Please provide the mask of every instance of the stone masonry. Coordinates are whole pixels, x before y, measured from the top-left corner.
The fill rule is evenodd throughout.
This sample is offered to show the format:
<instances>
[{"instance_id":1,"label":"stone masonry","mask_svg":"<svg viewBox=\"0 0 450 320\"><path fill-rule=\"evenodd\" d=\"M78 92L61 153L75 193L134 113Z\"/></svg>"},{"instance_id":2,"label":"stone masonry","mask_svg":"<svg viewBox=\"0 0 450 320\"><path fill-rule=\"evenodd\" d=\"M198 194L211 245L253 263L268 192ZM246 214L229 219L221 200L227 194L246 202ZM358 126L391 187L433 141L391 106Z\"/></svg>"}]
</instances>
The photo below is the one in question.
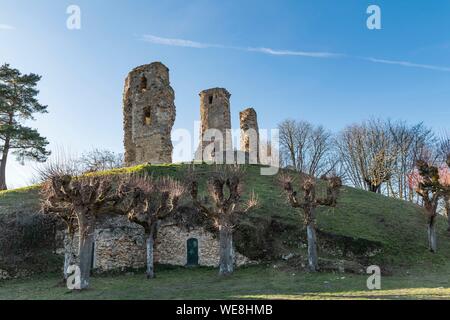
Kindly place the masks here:
<instances>
[{"instance_id":1,"label":"stone masonry","mask_svg":"<svg viewBox=\"0 0 450 320\"><path fill-rule=\"evenodd\" d=\"M171 140L171 131L174 124L176 113L176 108L174 102L175 96L174 91L170 85L169 76L169 69L160 62L155 62L150 64L141 66L134 69L130 72L125 82L124 97L123 96L124 110L124 129L125 163L129 166L145 163L150 163L155 164L172 162L172 152L173 148Z\"/></svg>"},{"instance_id":2,"label":"stone masonry","mask_svg":"<svg viewBox=\"0 0 450 320\"><path fill-rule=\"evenodd\" d=\"M249 160L251 164L260 163L259 150L259 130L256 111L252 108L248 108L241 112L240 113L240 127L241 131L240 142L240 150L244 152L249 155Z\"/></svg>"},{"instance_id":3,"label":"stone masonry","mask_svg":"<svg viewBox=\"0 0 450 320\"><path fill-rule=\"evenodd\" d=\"M219 241L213 234L201 228L197 228L189 231L183 230L176 226L171 226L169 225L160 229L158 236L160 237L157 244L158 262L162 264L175 265L183 266L187 264L187 241L193 238L198 240L198 249L199 265L206 266L217 267L219 264ZM250 263L251 260L235 251L236 265L239 266Z\"/></svg>"},{"instance_id":4,"label":"stone masonry","mask_svg":"<svg viewBox=\"0 0 450 320\"><path fill-rule=\"evenodd\" d=\"M100 273L105 271L120 270L144 268L146 261L146 241L143 228L136 224L129 222L125 216L110 216L98 222L95 234L95 239L93 251L93 269ZM196 239L198 242L198 264L201 266L208 266L217 267L219 264L219 243L217 238L211 233L205 230L200 226L188 231L169 223L162 225L158 233L154 254L156 263L169 265L184 266L187 264L187 243L189 239ZM250 260L244 256L236 252L236 265L239 266L250 263ZM78 236L75 235L72 249L75 254L78 250ZM58 252L63 255L63 248L59 248ZM79 260L75 256L75 261Z\"/></svg>"},{"instance_id":5,"label":"stone masonry","mask_svg":"<svg viewBox=\"0 0 450 320\"><path fill-rule=\"evenodd\" d=\"M210 161L215 159L217 155L226 151L232 150L231 129L230 100L231 95L225 88L214 88L212 89L205 90L200 93L201 130L200 135L200 145L195 155L196 160Z\"/></svg>"}]
</instances>

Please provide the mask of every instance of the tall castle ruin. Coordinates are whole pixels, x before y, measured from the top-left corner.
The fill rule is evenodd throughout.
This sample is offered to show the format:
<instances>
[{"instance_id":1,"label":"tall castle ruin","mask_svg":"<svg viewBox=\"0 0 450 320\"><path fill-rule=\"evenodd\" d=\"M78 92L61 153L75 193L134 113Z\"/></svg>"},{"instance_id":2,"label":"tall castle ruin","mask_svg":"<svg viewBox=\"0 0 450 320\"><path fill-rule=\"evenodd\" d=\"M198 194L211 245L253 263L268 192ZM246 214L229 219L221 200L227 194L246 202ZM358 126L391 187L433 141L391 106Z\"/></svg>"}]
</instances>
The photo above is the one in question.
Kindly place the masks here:
<instances>
[{"instance_id":1,"label":"tall castle ruin","mask_svg":"<svg viewBox=\"0 0 450 320\"><path fill-rule=\"evenodd\" d=\"M141 66L132 70L126 79L123 99L125 160L126 166L131 166L144 163L158 164L163 163L172 163L172 156L173 148L171 140L171 131L174 124L176 113L176 108L174 103L175 95L169 80L169 69L160 62L156 62ZM233 151L231 128L230 99L231 95L225 88L213 88L200 92L200 111L201 117L200 142L195 155L196 160L208 161L227 160L230 154L232 159L236 159L236 155ZM240 112L240 122L241 134L240 151L245 154L246 163L259 163L259 132L256 112L252 107Z\"/></svg>"},{"instance_id":2,"label":"tall castle ruin","mask_svg":"<svg viewBox=\"0 0 450 320\"><path fill-rule=\"evenodd\" d=\"M170 85L169 76L169 69L160 62L155 62L150 64L141 66L136 68L131 71L126 79L123 99L124 107L124 131L125 161L126 165L130 166L143 163L150 163L155 164L172 162L172 154L173 148L171 140L171 131L174 124L176 113L176 108L174 103L175 97L174 91Z\"/></svg>"},{"instance_id":3,"label":"tall castle ruin","mask_svg":"<svg viewBox=\"0 0 450 320\"><path fill-rule=\"evenodd\" d=\"M231 127L230 102L231 95L225 88L214 88L205 90L200 93L200 109L201 119L200 144L195 157L198 160L209 161L213 160L222 153L232 150Z\"/></svg>"},{"instance_id":4,"label":"tall castle ruin","mask_svg":"<svg viewBox=\"0 0 450 320\"><path fill-rule=\"evenodd\" d=\"M260 142L259 135L259 130L256 111L252 108L248 108L238 114L240 115L240 127L241 131L240 142L240 150L248 154L249 160L248 162L253 163L260 163L259 146Z\"/></svg>"}]
</instances>

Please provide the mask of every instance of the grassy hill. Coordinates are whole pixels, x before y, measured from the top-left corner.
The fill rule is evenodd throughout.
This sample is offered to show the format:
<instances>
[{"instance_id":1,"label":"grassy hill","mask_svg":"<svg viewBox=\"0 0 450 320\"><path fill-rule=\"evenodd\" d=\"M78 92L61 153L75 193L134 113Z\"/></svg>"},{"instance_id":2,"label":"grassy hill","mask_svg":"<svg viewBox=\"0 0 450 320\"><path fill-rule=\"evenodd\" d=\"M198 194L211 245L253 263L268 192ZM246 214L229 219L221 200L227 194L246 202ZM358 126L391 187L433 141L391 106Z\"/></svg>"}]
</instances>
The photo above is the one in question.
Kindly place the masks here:
<instances>
[{"instance_id":1,"label":"grassy hill","mask_svg":"<svg viewBox=\"0 0 450 320\"><path fill-rule=\"evenodd\" d=\"M0 281L0 299L221 299L238 298L316 299L429 298L446 299L450 297L449 273L450 243L446 230L447 222L442 216L438 220L438 253L432 254L427 249L426 222L423 210L416 205L348 187L343 188L336 208L319 208L317 216L319 251L323 272L315 274L303 273L306 256L305 233L300 213L289 206L277 183L277 176L261 176L259 166L246 166L246 196L253 191L259 195L260 207L242 220L236 230L235 239L237 250L263 263L239 269L228 279L218 279L216 270L208 268L191 269L158 267L158 279L147 282L140 273L108 274L94 277L91 290L80 293L69 293L65 287L56 285L60 279L60 268L62 263L49 248L41 251L42 243L52 237L52 227L39 217L39 186L0 192L0 240L12 228L18 230L24 242L31 246L31 252L24 255L20 251L6 263L38 267L36 271L44 273L23 279ZM164 165L140 166L98 173L102 175L115 175L137 172L148 172L155 176L169 175L182 180L189 166L180 164ZM352 270L354 264L363 268L373 264L381 265L383 272L382 291L367 291L366 284L367 274L337 274L335 266L345 266L345 270ZM197 169L204 181L213 167L206 165L198 165ZM4 262L0 256L0 270Z\"/></svg>"},{"instance_id":2,"label":"grassy hill","mask_svg":"<svg viewBox=\"0 0 450 320\"><path fill-rule=\"evenodd\" d=\"M320 248L319 253L320 257L332 260L355 260L363 264L378 264L390 270L399 269L405 266L412 267L425 268L444 266L450 255L450 241L446 230L447 224L444 218L438 220L438 254L432 254L427 251L426 222L424 212L420 207L406 202L344 186L336 208L320 208L317 215L318 235ZM237 250L257 260L276 260L284 256L293 256L292 262L306 256L301 213L290 207L277 184L277 176L261 176L259 166L246 166L246 195L253 191L259 196L260 207L244 218L237 229L236 238ZM38 211L39 187L31 187L0 193L0 215L33 212ZM136 172L148 172L155 176L169 175L182 180L188 166L181 164L171 165L144 165L98 173L102 175L115 175ZM204 164L196 167L201 176L206 179L212 167Z\"/></svg>"}]
</instances>

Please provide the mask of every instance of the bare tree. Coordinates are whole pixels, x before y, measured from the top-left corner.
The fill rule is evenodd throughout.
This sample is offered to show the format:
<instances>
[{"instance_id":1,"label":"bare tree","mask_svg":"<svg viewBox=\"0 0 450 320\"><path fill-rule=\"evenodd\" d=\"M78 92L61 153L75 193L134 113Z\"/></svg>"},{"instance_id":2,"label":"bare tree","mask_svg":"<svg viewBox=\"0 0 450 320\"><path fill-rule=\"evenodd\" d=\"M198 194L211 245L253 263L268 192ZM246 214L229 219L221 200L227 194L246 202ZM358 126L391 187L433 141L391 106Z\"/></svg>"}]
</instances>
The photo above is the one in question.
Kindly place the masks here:
<instances>
[{"instance_id":1,"label":"bare tree","mask_svg":"<svg viewBox=\"0 0 450 320\"><path fill-rule=\"evenodd\" d=\"M306 145L306 139L300 130L298 124L295 120L288 119L279 124L279 134L280 144L283 149L284 153L288 154L288 158L289 158L293 167L297 169L300 165L297 163L298 155L303 150L299 150L302 146Z\"/></svg>"},{"instance_id":2,"label":"bare tree","mask_svg":"<svg viewBox=\"0 0 450 320\"><path fill-rule=\"evenodd\" d=\"M323 126L319 126L312 129L308 141L309 141L307 149L308 153L306 156L307 161L306 166L306 170L302 171L312 176L317 177L321 175L329 173L329 171L333 169L334 166L335 165L329 162L329 153L331 149L331 140L332 136L330 132L326 130Z\"/></svg>"},{"instance_id":3,"label":"bare tree","mask_svg":"<svg viewBox=\"0 0 450 320\"><path fill-rule=\"evenodd\" d=\"M34 183L40 183L45 181L54 176L64 176L62 175L78 176L84 173L89 173L119 168L123 167L123 154L117 154L111 151L104 149L94 149L84 154L80 157L71 153L66 149L60 146L45 163L34 168L35 172L33 179Z\"/></svg>"},{"instance_id":4,"label":"bare tree","mask_svg":"<svg viewBox=\"0 0 450 320\"><path fill-rule=\"evenodd\" d=\"M124 161L123 154L117 154L111 151L104 149L97 149L97 148L83 154L80 159L80 163L83 168L83 172L93 172L109 170L123 167Z\"/></svg>"},{"instance_id":5,"label":"bare tree","mask_svg":"<svg viewBox=\"0 0 450 320\"><path fill-rule=\"evenodd\" d=\"M347 168L348 175L354 185L365 189L372 192L381 192L382 184L389 181L393 172L393 167L396 157L396 150L388 130L385 123L379 120L371 120L360 125L356 124L345 128L337 141L342 161Z\"/></svg>"},{"instance_id":6,"label":"bare tree","mask_svg":"<svg viewBox=\"0 0 450 320\"><path fill-rule=\"evenodd\" d=\"M37 184L45 182L56 176L63 176L65 175L76 176L80 175L83 171L79 160L77 156L73 154L67 149L59 145L46 162L34 167L34 173L33 182Z\"/></svg>"},{"instance_id":7,"label":"bare tree","mask_svg":"<svg viewBox=\"0 0 450 320\"><path fill-rule=\"evenodd\" d=\"M63 176L53 176L47 183L42 195L44 199L44 210L51 212L58 212L63 208L67 213L71 220L70 211L76 217L78 225L79 237L79 254L81 277L81 289L88 288L92 261L92 253L95 235L95 227L96 217L100 214L111 208L112 203L117 200L117 196L113 190L112 178L105 176L79 177L75 178L71 176L65 175Z\"/></svg>"},{"instance_id":8,"label":"bare tree","mask_svg":"<svg viewBox=\"0 0 450 320\"><path fill-rule=\"evenodd\" d=\"M157 236L159 227L161 222L175 213L177 209L180 197L184 194L185 190L181 183L173 179L168 177L157 179L147 176L142 177L124 177L121 181L118 189L119 205L115 205L124 213L128 215L129 220L140 225L144 228L146 240L147 260L146 258L147 268L147 278L151 279L155 277L154 268L154 246Z\"/></svg>"},{"instance_id":9,"label":"bare tree","mask_svg":"<svg viewBox=\"0 0 450 320\"><path fill-rule=\"evenodd\" d=\"M448 161L450 153L450 136L446 133L440 137L438 144L438 150L437 152L439 161L444 163Z\"/></svg>"},{"instance_id":10,"label":"bare tree","mask_svg":"<svg viewBox=\"0 0 450 320\"><path fill-rule=\"evenodd\" d=\"M220 261L219 260L220 270L219 274L223 276L230 275L234 270L235 258L233 244L233 235L235 226L240 216L248 212L257 206L258 202L254 192L247 202L242 202L244 171L238 166L217 165L215 171L211 173L207 183L208 193L212 200L212 204L206 199L201 200L199 197L199 178L195 171L192 170L189 178L190 192L194 205L204 214L213 221L215 226L219 231L219 237L220 247L219 249Z\"/></svg>"},{"instance_id":11,"label":"bare tree","mask_svg":"<svg viewBox=\"0 0 450 320\"><path fill-rule=\"evenodd\" d=\"M286 166L292 166L295 170L312 175L317 177L325 173L330 171L329 164L329 157L331 150L331 133L326 130L321 126L316 127L305 121L286 120L278 125L280 137L281 157L284 161Z\"/></svg>"},{"instance_id":12,"label":"bare tree","mask_svg":"<svg viewBox=\"0 0 450 320\"><path fill-rule=\"evenodd\" d=\"M416 192L409 187L408 180L408 176L415 167L417 160L423 159L432 147L434 140L434 136L431 130L427 128L421 123L411 126L401 121L396 122L388 121L387 125L395 148L395 159L390 180L386 184L386 195L397 198L413 202Z\"/></svg>"},{"instance_id":13,"label":"bare tree","mask_svg":"<svg viewBox=\"0 0 450 320\"><path fill-rule=\"evenodd\" d=\"M318 198L316 194L316 182L314 178L310 177L304 178L300 178L300 186L303 192L303 199L300 201L298 192L294 190L293 184L294 178L290 175L285 173L280 175L279 179L282 186L287 195L290 205L294 208L302 209L304 216L304 224L307 230L308 254L308 264L310 271L314 272L318 270L318 261L315 220L316 218L316 208L319 206L326 206L335 207L337 204L337 200L342 183L341 178L334 176L329 177L323 176L322 180L327 182L327 188L326 197L322 198Z\"/></svg>"},{"instance_id":14,"label":"bare tree","mask_svg":"<svg viewBox=\"0 0 450 320\"><path fill-rule=\"evenodd\" d=\"M450 233L450 191L448 190L450 187L450 137L447 132L440 136L437 146L437 161L440 166L440 175L441 183L448 188L447 189L443 197L443 209L447 217L448 223L448 230Z\"/></svg>"}]
</instances>

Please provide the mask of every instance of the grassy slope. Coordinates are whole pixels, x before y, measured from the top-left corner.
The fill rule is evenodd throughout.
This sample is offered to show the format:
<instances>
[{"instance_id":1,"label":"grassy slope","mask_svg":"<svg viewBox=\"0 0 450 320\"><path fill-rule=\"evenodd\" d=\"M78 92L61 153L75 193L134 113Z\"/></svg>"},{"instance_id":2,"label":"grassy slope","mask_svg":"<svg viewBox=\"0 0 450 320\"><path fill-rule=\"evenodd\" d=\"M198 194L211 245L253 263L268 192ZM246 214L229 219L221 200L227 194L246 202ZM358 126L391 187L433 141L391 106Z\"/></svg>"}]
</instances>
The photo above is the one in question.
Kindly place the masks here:
<instances>
[{"instance_id":1,"label":"grassy slope","mask_svg":"<svg viewBox=\"0 0 450 320\"><path fill-rule=\"evenodd\" d=\"M450 241L447 237L445 219L440 218L438 222L438 254L430 254L427 249L425 218L421 209L414 205L352 188L344 188L337 209L319 209L318 224L320 230L333 234L374 241L383 244L383 251L376 259L394 266L396 270L392 276L382 278L382 290L374 292L366 289L366 276L362 275L325 273L311 274L300 272L293 267L287 267L278 261L276 269L273 264L241 268L229 279L218 279L216 270L207 268L190 269L174 268L158 270L158 279L143 282L143 274L97 276L93 278L92 289L82 293L70 293L62 286L55 286L61 277L57 275L36 276L31 279L0 281L0 299L192 299L264 298L287 299L330 299L343 298L347 299L386 298L450 298L449 280L450 270L448 262L450 255ZM257 193L261 202L261 207L250 215L263 219L276 219L297 230L301 224L299 214L287 205L276 184L275 177L259 175L259 168L251 165L247 170L247 194L253 190ZM0 193L0 214L19 212L30 212L38 209L38 188L34 187ZM107 172L101 174L118 174L139 171L149 171L155 175L168 174L181 178L187 167L182 165L144 166ZM210 168L203 165L199 170L206 179ZM279 234L282 240L292 240L293 234ZM291 243L292 252L298 249Z\"/></svg>"},{"instance_id":2,"label":"grassy slope","mask_svg":"<svg viewBox=\"0 0 450 320\"><path fill-rule=\"evenodd\" d=\"M39 210L39 189L36 185L31 187L28 187L14 190L0 191L0 214L4 214L13 213L17 212L18 210L35 211Z\"/></svg>"},{"instance_id":3,"label":"grassy slope","mask_svg":"<svg viewBox=\"0 0 450 320\"><path fill-rule=\"evenodd\" d=\"M317 217L319 229L326 232L358 239L365 239L383 244L383 252L374 260L400 267L414 265L419 268L444 265L450 256L450 240L447 236L445 218L438 219L438 254L432 254L427 251L427 244L425 218L423 212L418 206L372 193L345 187L342 192L337 208L320 208ZM255 212L251 213L254 218L282 220L284 225L291 226L295 229L301 225L301 218L299 213L286 204L285 199L277 186L276 176L261 176L259 166L247 166L247 194L254 190L259 197L261 205ZM36 187L21 189L14 191L0 192L0 214L32 208L36 210L38 201L38 191ZM120 169L102 173L103 174L119 174L144 171L151 172L154 176L168 174L182 180L187 165L168 165L140 166L132 168ZM198 171L206 178L211 167L206 165L198 165ZM291 251L296 251L294 243ZM283 240L290 237L282 235Z\"/></svg>"}]
</instances>

